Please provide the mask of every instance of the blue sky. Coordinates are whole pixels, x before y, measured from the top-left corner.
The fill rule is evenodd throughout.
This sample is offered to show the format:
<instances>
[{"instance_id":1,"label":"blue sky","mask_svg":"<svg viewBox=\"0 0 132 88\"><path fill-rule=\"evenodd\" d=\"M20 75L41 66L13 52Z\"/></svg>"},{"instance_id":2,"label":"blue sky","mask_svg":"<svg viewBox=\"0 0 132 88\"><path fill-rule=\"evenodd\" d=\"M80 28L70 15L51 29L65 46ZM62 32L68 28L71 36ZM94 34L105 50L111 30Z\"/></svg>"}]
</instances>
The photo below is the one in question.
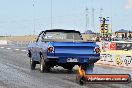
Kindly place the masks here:
<instances>
[{"instance_id":1,"label":"blue sky","mask_svg":"<svg viewBox=\"0 0 132 88\"><path fill-rule=\"evenodd\" d=\"M53 6L52 4L53 9L52 14L53 12L52 18L53 18L52 22L53 27L52 28L71 29L75 29L80 31L83 32L86 30L86 20L85 13L86 15L85 7L87 6L89 10L89 25L88 29L92 30L95 32L99 31L99 24L100 8L103 8L103 12L102 12L104 17L109 17L110 22L110 25L112 21L112 30L115 31L121 29L123 29L132 30L132 0L52 0L53 2ZM35 13L34 15L33 1L31 0L0 0L0 35L32 35L34 32L34 22L35 24L35 34L39 34L41 30L51 29L51 4L51 0L35 0ZM94 25L95 23L95 30L93 30L92 9L93 7L95 10ZM34 20L34 16L35 18L35 23Z\"/></svg>"}]
</instances>

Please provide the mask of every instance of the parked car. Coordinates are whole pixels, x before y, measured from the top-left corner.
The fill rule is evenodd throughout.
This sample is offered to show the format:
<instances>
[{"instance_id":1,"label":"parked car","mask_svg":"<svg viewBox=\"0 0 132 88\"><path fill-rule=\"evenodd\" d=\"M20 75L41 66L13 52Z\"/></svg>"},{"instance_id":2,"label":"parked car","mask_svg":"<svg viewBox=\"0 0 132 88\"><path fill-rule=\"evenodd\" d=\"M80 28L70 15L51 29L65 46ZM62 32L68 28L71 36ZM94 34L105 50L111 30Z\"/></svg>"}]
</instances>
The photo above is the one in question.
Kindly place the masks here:
<instances>
[{"instance_id":1,"label":"parked car","mask_svg":"<svg viewBox=\"0 0 132 88\"><path fill-rule=\"evenodd\" d=\"M71 30L54 29L50 30L42 31L39 35L36 41L28 45L28 55L30 58L30 65L32 70L34 70L36 66L36 64L40 64L40 72L48 72L50 71L52 67L57 66L61 66L66 69L71 70L76 65L82 66L85 69L87 69L87 67L92 66L93 69L93 67L95 62L97 62L100 58L100 51L99 47L95 42L85 41L83 39L80 32L79 31Z\"/></svg>"}]
</instances>

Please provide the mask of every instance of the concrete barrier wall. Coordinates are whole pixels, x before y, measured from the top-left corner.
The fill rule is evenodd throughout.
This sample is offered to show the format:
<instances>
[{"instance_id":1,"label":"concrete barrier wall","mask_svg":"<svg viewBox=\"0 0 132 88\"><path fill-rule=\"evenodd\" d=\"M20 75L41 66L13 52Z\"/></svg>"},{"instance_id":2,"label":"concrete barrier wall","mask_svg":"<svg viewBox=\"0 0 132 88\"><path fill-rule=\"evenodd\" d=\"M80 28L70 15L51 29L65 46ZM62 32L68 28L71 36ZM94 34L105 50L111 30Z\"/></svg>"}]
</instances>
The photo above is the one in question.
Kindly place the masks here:
<instances>
[{"instance_id":1,"label":"concrete barrier wall","mask_svg":"<svg viewBox=\"0 0 132 88\"><path fill-rule=\"evenodd\" d=\"M0 40L0 45L9 45L22 46L27 46L29 43L29 41L14 41L4 40Z\"/></svg>"},{"instance_id":2,"label":"concrete barrier wall","mask_svg":"<svg viewBox=\"0 0 132 88\"><path fill-rule=\"evenodd\" d=\"M0 40L0 45L7 45L7 42L9 41L5 40Z\"/></svg>"},{"instance_id":3,"label":"concrete barrier wall","mask_svg":"<svg viewBox=\"0 0 132 88\"><path fill-rule=\"evenodd\" d=\"M8 44L9 45L22 46L27 46L29 43L29 41L8 41L7 45Z\"/></svg>"},{"instance_id":4,"label":"concrete barrier wall","mask_svg":"<svg viewBox=\"0 0 132 88\"><path fill-rule=\"evenodd\" d=\"M128 67L132 68L132 51L119 51L115 50L117 51L113 51L103 52L101 54L101 59L96 63L102 64L114 66L121 67Z\"/></svg>"}]
</instances>

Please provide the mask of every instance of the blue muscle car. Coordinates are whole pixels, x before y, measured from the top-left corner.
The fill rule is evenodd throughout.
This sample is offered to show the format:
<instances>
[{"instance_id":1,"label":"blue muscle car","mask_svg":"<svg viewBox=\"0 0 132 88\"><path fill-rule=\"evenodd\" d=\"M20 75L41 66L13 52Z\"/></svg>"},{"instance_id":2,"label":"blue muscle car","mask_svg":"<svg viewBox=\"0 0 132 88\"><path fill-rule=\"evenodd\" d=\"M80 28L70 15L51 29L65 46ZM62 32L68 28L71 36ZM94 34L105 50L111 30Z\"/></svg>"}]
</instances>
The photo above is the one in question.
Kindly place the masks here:
<instances>
[{"instance_id":1,"label":"blue muscle car","mask_svg":"<svg viewBox=\"0 0 132 88\"><path fill-rule=\"evenodd\" d=\"M87 69L90 65L93 68L94 63L100 59L100 50L98 46L95 42L92 42L84 41L82 37L80 32L79 31L71 30L54 29L50 30L42 31L39 35L36 41L37 42L31 43L28 46L28 55L30 58L30 65L32 70L35 69L36 65L36 64L40 64L40 72L48 72L50 71L52 67L57 66L61 66L66 69L71 70L76 65L80 65L85 69Z\"/></svg>"}]
</instances>

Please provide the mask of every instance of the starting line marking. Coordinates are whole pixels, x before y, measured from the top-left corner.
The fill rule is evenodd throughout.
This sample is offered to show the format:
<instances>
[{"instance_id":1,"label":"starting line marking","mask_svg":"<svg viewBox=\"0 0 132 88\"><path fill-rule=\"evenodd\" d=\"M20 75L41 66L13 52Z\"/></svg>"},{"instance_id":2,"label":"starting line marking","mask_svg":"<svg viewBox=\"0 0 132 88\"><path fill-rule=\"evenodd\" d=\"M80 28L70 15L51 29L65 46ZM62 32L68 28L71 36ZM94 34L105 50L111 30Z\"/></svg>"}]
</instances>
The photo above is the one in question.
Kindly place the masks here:
<instances>
[{"instance_id":1,"label":"starting line marking","mask_svg":"<svg viewBox=\"0 0 132 88\"><path fill-rule=\"evenodd\" d=\"M2 49L6 47L0 47Z\"/></svg>"},{"instance_id":2,"label":"starting line marking","mask_svg":"<svg viewBox=\"0 0 132 88\"><path fill-rule=\"evenodd\" d=\"M14 50L18 50L20 49L16 49Z\"/></svg>"},{"instance_id":3,"label":"starting line marking","mask_svg":"<svg viewBox=\"0 0 132 88\"><path fill-rule=\"evenodd\" d=\"M24 52L27 50L20 50Z\"/></svg>"},{"instance_id":4,"label":"starting line marking","mask_svg":"<svg viewBox=\"0 0 132 88\"><path fill-rule=\"evenodd\" d=\"M19 50L23 52L24 52L28 51L26 50L15 49L13 50L19 51ZM8 50L12 49L12 48L0 47L1 49L5 49L4 48Z\"/></svg>"},{"instance_id":5,"label":"starting line marking","mask_svg":"<svg viewBox=\"0 0 132 88\"><path fill-rule=\"evenodd\" d=\"M9 50L10 49L12 48L5 48Z\"/></svg>"}]
</instances>

